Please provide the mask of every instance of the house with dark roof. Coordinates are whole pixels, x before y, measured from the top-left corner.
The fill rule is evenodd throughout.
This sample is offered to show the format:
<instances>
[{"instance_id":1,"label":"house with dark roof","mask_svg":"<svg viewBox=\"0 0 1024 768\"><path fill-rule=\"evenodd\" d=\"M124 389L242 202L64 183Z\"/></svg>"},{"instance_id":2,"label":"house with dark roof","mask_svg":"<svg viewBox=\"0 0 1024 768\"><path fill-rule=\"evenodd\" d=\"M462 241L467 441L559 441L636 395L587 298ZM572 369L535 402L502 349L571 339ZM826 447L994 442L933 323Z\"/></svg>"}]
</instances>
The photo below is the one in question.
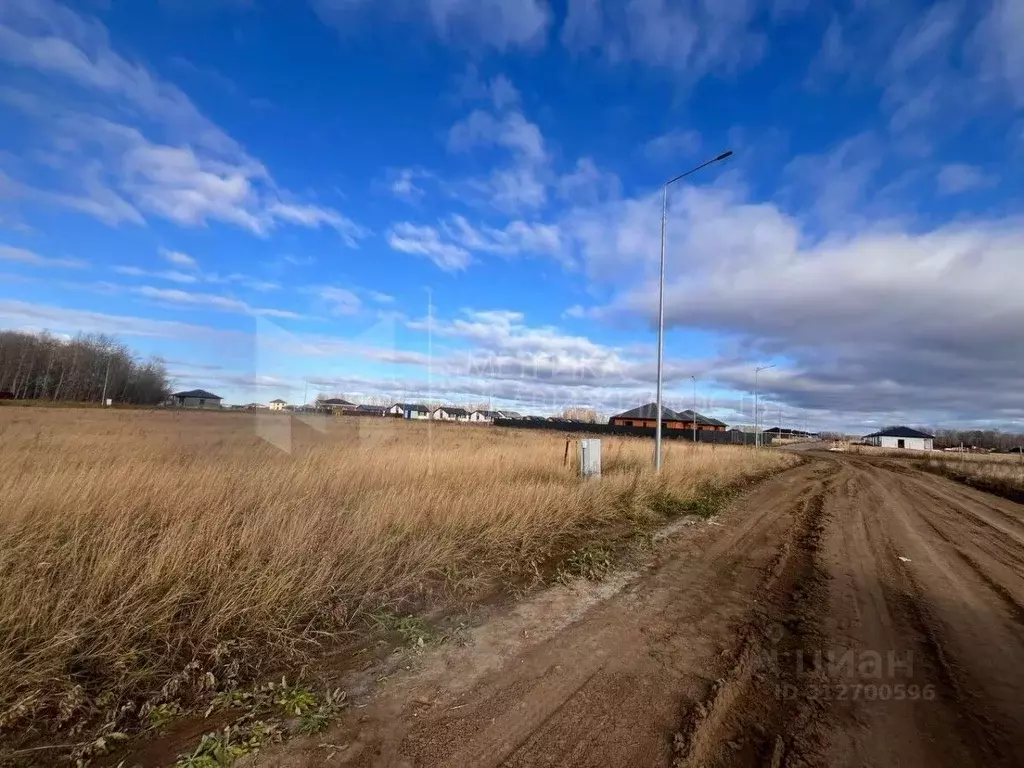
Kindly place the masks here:
<instances>
[{"instance_id":1,"label":"house with dark roof","mask_svg":"<svg viewBox=\"0 0 1024 768\"><path fill-rule=\"evenodd\" d=\"M363 404L355 406L354 411L357 415L370 416L384 416L386 408L384 406Z\"/></svg>"},{"instance_id":2,"label":"house with dark roof","mask_svg":"<svg viewBox=\"0 0 1024 768\"><path fill-rule=\"evenodd\" d=\"M355 404L341 398L328 398L317 401L317 409L323 412L334 414L352 412L356 410Z\"/></svg>"},{"instance_id":3,"label":"house with dark roof","mask_svg":"<svg viewBox=\"0 0 1024 768\"><path fill-rule=\"evenodd\" d=\"M223 398L207 391L200 389L195 389L176 393L171 396L171 400L173 404L180 407L215 409L220 409Z\"/></svg>"},{"instance_id":4,"label":"house with dark roof","mask_svg":"<svg viewBox=\"0 0 1024 768\"><path fill-rule=\"evenodd\" d=\"M866 443L877 447L913 450L924 450L929 451L933 450L933 442L934 436L927 433L904 426L897 426L867 435L862 439Z\"/></svg>"},{"instance_id":5,"label":"house with dark roof","mask_svg":"<svg viewBox=\"0 0 1024 768\"><path fill-rule=\"evenodd\" d=\"M431 419L443 421L455 421L464 422L469 420L470 414L466 409L460 407L448 406L442 406L434 409L431 413Z\"/></svg>"},{"instance_id":6,"label":"house with dark roof","mask_svg":"<svg viewBox=\"0 0 1024 768\"><path fill-rule=\"evenodd\" d=\"M514 419L516 420L523 419L523 417L520 413L513 411L500 411L500 418L509 419Z\"/></svg>"},{"instance_id":7,"label":"house with dark roof","mask_svg":"<svg viewBox=\"0 0 1024 768\"><path fill-rule=\"evenodd\" d=\"M695 424L698 431L707 431L722 432L726 431L727 425L720 421L689 410L678 412L662 405L661 417L663 429L668 430L693 429ZM656 403L649 403L614 416L609 419L609 424L619 426L626 426L652 428L656 427L658 410Z\"/></svg>"},{"instance_id":8,"label":"house with dark roof","mask_svg":"<svg viewBox=\"0 0 1024 768\"><path fill-rule=\"evenodd\" d=\"M278 398L277 399L271 400L269 404L269 409L273 411L280 411L284 409L287 404L285 400Z\"/></svg>"}]
</instances>

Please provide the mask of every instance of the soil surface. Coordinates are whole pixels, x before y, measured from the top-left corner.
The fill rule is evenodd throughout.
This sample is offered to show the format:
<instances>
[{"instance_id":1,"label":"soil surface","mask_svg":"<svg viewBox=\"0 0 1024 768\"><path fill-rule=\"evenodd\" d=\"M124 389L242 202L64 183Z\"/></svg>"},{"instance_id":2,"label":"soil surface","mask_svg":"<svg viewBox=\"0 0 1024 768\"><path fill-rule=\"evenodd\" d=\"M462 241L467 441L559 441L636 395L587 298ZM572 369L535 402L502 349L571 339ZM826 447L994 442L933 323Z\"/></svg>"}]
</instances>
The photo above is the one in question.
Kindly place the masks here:
<instances>
[{"instance_id":1,"label":"soil surface","mask_svg":"<svg viewBox=\"0 0 1024 768\"><path fill-rule=\"evenodd\" d=\"M901 465L825 453L752 489L714 521L683 520L661 540L646 568L601 582L549 589L471 631L462 647L454 643L406 654L391 677L353 697L354 707L328 732L266 750L254 762L262 766L772 766L1024 766L1024 507Z\"/></svg>"}]
</instances>

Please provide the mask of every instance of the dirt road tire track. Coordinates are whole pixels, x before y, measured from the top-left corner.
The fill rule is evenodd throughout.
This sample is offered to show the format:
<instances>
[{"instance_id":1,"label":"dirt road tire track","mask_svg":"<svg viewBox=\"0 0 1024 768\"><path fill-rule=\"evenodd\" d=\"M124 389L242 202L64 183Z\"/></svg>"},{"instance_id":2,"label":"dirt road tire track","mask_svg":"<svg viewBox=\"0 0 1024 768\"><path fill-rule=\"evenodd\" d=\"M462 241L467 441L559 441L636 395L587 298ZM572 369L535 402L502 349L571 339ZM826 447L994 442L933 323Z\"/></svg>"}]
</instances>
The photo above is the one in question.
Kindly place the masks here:
<instances>
[{"instance_id":1,"label":"dirt road tire track","mask_svg":"<svg viewBox=\"0 0 1024 768\"><path fill-rule=\"evenodd\" d=\"M753 489L713 525L700 524L665 542L650 567L564 622L541 610L526 610L534 622L528 626L513 615L485 628L469 648L426 653L409 673L375 694L323 738L283 746L260 757L261 766L772 766L1024 766L1024 508L938 477L857 459L822 455ZM828 664L829 654L856 664Z\"/></svg>"}]
</instances>

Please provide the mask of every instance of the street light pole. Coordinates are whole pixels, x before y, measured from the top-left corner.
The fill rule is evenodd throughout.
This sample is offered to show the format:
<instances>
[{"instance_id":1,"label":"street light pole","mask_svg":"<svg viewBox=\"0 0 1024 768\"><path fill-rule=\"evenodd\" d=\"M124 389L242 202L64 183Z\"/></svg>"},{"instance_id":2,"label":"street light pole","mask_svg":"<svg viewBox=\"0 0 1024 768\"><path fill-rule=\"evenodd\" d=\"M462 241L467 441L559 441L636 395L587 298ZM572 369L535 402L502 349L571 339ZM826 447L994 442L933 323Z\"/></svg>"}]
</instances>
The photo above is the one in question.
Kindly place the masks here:
<instances>
[{"instance_id":1,"label":"street light pole","mask_svg":"<svg viewBox=\"0 0 1024 768\"><path fill-rule=\"evenodd\" d=\"M669 186L687 176L708 166L726 159L732 155L732 151L728 150L684 173L678 175L665 182L663 186L662 204L659 288L656 403L655 471L660 473L662 462L662 415L664 324L664 303L668 190Z\"/></svg>"},{"instance_id":2,"label":"street light pole","mask_svg":"<svg viewBox=\"0 0 1024 768\"><path fill-rule=\"evenodd\" d=\"M697 440L697 424L696 420L697 416L696 407L697 403L696 388L696 379L695 375L691 375L691 379L693 383L693 405L692 409L693 419L693 441L696 446Z\"/></svg>"},{"instance_id":3,"label":"street light pole","mask_svg":"<svg viewBox=\"0 0 1024 768\"><path fill-rule=\"evenodd\" d=\"M758 379L760 371L770 369L776 367L774 363L770 365L755 367L755 394L754 411L755 421L754 425L755 433L755 447L760 447L761 443L760 437L760 433L758 428L759 420L758 408L759 404L758 395Z\"/></svg>"}]
</instances>

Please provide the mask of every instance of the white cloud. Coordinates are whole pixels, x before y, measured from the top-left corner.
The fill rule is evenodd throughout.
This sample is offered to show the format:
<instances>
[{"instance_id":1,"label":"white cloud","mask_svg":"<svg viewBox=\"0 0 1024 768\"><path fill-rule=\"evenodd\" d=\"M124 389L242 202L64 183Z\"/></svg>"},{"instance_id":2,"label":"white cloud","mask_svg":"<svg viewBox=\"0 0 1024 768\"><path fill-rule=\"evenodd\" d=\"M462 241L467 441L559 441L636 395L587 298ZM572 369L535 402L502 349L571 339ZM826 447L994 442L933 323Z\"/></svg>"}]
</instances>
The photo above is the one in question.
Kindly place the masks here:
<instances>
[{"instance_id":1,"label":"white cloud","mask_svg":"<svg viewBox=\"0 0 1024 768\"><path fill-rule=\"evenodd\" d=\"M548 186L553 177L543 135L539 127L530 121L518 110L495 113L475 109L468 117L452 126L448 136L448 149L452 152L466 152L475 148L499 147L509 152L512 161L509 165L497 167L486 176L469 179L463 186L473 196L482 196L488 204L501 211L511 213L543 207L548 199Z\"/></svg>"},{"instance_id":2,"label":"white cloud","mask_svg":"<svg viewBox=\"0 0 1024 768\"><path fill-rule=\"evenodd\" d=\"M751 0L632 0L628 4L610 0L569 0L567 16L561 31L562 42L570 50L581 53L596 49L611 63L637 61L653 66L667 69L687 79L696 79L710 72L730 72L760 60L766 47L766 37L755 28L759 4Z\"/></svg>"},{"instance_id":3,"label":"white cloud","mask_svg":"<svg viewBox=\"0 0 1024 768\"><path fill-rule=\"evenodd\" d=\"M300 225L309 228L327 226L335 229L350 246L355 246L358 239L368 236L369 232L348 218L331 209L312 205L300 205L277 202L271 204L267 210L268 215L274 219Z\"/></svg>"},{"instance_id":4,"label":"white cloud","mask_svg":"<svg viewBox=\"0 0 1024 768\"><path fill-rule=\"evenodd\" d=\"M242 301L232 297L215 294L197 293L174 289L162 289L149 286L134 288L134 292L142 297L165 303L181 306L207 308L225 311L286 319L296 319L302 317L297 313L287 310L253 307Z\"/></svg>"},{"instance_id":5,"label":"white cloud","mask_svg":"<svg viewBox=\"0 0 1024 768\"><path fill-rule=\"evenodd\" d=\"M500 110L518 105L521 99L521 94L506 76L500 74L491 79L489 86L489 91L492 102L496 109Z\"/></svg>"},{"instance_id":6,"label":"white cloud","mask_svg":"<svg viewBox=\"0 0 1024 768\"><path fill-rule=\"evenodd\" d=\"M199 278L194 274L171 270L157 271L149 271L138 267L127 265L113 266L113 271L118 274L134 277L153 277L183 284L193 284L199 281Z\"/></svg>"},{"instance_id":7,"label":"white cloud","mask_svg":"<svg viewBox=\"0 0 1024 768\"><path fill-rule=\"evenodd\" d=\"M429 22L438 37L449 44L472 48L484 46L502 50L514 47L535 47L543 44L551 17L551 12L545 0L426 0L422 2L409 2L405 0L389 0L375 4L367 0L311 0L312 6L324 22L336 28L343 34L351 33L354 15L367 9L390 16L417 18Z\"/></svg>"},{"instance_id":8,"label":"white cloud","mask_svg":"<svg viewBox=\"0 0 1024 768\"><path fill-rule=\"evenodd\" d=\"M160 249L161 256L171 263L191 271L186 272L179 270L151 270L132 265L119 265L113 267L113 271L119 274L133 277L152 278L188 285L199 283L239 285L254 291L265 292L281 289L280 283L237 272L224 275L213 272L204 272L199 269L197 261L192 257L182 252Z\"/></svg>"},{"instance_id":9,"label":"white cloud","mask_svg":"<svg viewBox=\"0 0 1024 768\"><path fill-rule=\"evenodd\" d=\"M454 215L442 223L442 229L448 237L470 251L506 255L515 255L529 253L561 257L563 253L563 245L560 231L557 225L529 222L518 220L510 222L504 228L495 228L484 225L473 227L464 216Z\"/></svg>"},{"instance_id":10,"label":"white cloud","mask_svg":"<svg viewBox=\"0 0 1024 768\"><path fill-rule=\"evenodd\" d=\"M998 178L985 172L981 169L975 166L959 163L953 163L943 166L939 171L936 178L938 191L943 194L955 194L995 186L998 182Z\"/></svg>"},{"instance_id":11,"label":"white cloud","mask_svg":"<svg viewBox=\"0 0 1024 768\"><path fill-rule=\"evenodd\" d=\"M848 71L854 54L853 50L847 43L843 25L838 16L833 15L823 34L819 50L809 67L809 79L812 83L825 76Z\"/></svg>"},{"instance_id":12,"label":"white cloud","mask_svg":"<svg viewBox=\"0 0 1024 768\"><path fill-rule=\"evenodd\" d=\"M113 51L105 28L100 23L49 0L9 0L0 9L0 58L33 73L47 83L73 84L87 91L90 99L68 98L44 101L5 92L5 100L21 112L44 151L25 157L48 158L65 169L49 188L35 188L16 179L12 180L28 200L78 210L112 225L124 222L143 224L143 214L156 215L183 226L201 226L212 220L232 224L263 236L281 222L306 227L332 226L350 246L366 233L345 216L329 208L294 202L286 191L278 189L267 169L197 109L182 91ZM112 114L133 115L139 125L125 125L108 118Z\"/></svg>"},{"instance_id":13,"label":"white cloud","mask_svg":"<svg viewBox=\"0 0 1024 768\"><path fill-rule=\"evenodd\" d=\"M0 260L11 261L31 266L42 267L71 268L82 268L87 265L78 259L55 258L45 257L26 249L5 245L0 245Z\"/></svg>"},{"instance_id":14,"label":"white cloud","mask_svg":"<svg viewBox=\"0 0 1024 768\"><path fill-rule=\"evenodd\" d=\"M905 26L897 39L889 44L891 52L880 77L884 84L883 105L893 112L889 125L894 132L925 128L941 114L949 113L950 121L963 119L957 110L964 100L971 98L974 87L949 67L948 61L953 54L957 29L961 25L962 5L954 0L932 4L927 11L915 17Z\"/></svg>"},{"instance_id":15,"label":"white cloud","mask_svg":"<svg viewBox=\"0 0 1024 768\"><path fill-rule=\"evenodd\" d=\"M884 143L874 134L865 132L840 142L823 153L796 156L785 168L785 178L791 183L782 191L787 197L795 197L794 206L807 211L828 227L850 229L860 226L868 194L884 164Z\"/></svg>"},{"instance_id":16,"label":"white cloud","mask_svg":"<svg viewBox=\"0 0 1024 768\"><path fill-rule=\"evenodd\" d=\"M463 74L457 77L456 96L459 100L476 101L489 101L495 109L499 111L518 106L521 101L521 94L508 77L502 74L498 74L486 81L482 79L478 68L475 64L471 63Z\"/></svg>"},{"instance_id":17,"label":"white cloud","mask_svg":"<svg viewBox=\"0 0 1024 768\"><path fill-rule=\"evenodd\" d=\"M245 312L248 308L244 302L233 298L218 295L188 292L176 289L161 289L149 286L141 286L134 291L145 298L154 299L174 304L209 307L228 311Z\"/></svg>"},{"instance_id":18,"label":"white cloud","mask_svg":"<svg viewBox=\"0 0 1024 768\"><path fill-rule=\"evenodd\" d=\"M6 0L0 10L0 56L13 63L65 78L85 88L123 99L149 117L168 126L203 147L217 152L236 153L241 151L237 143L199 112L185 94L173 85L159 80L142 66L128 61L112 50L106 29L97 21L80 15L52 0Z\"/></svg>"},{"instance_id":19,"label":"white cloud","mask_svg":"<svg viewBox=\"0 0 1024 768\"><path fill-rule=\"evenodd\" d=\"M336 287L327 286L316 289L316 295L330 305L332 314L339 315L350 315L357 314L362 308L362 303L358 296L350 290Z\"/></svg>"},{"instance_id":20,"label":"white cloud","mask_svg":"<svg viewBox=\"0 0 1024 768\"><path fill-rule=\"evenodd\" d=\"M977 30L975 40L984 73L1004 86L1019 107L1024 105L1024 47L1021 43L1024 38L1024 4L1017 0L992 0L989 12Z\"/></svg>"},{"instance_id":21,"label":"white cloud","mask_svg":"<svg viewBox=\"0 0 1024 768\"><path fill-rule=\"evenodd\" d=\"M0 169L0 187L12 196L16 194L21 200L66 208L86 214L112 226L125 222L142 225L145 221L140 212L101 178L101 163L85 160L79 167L66 171L64 175L67 180L77 182L75 191L64 191L41 189L11 178Z\"/></svg>"},{"instance_id":22,"label":"white cloud","mask_svg":"<svg viewBox=\"0 0 1024 768\"><path fill-rule=\"evenodd\" d=\"M232 273L223 278L215 276L209 276L205 277L211 282L221 282L237 284L254 291L263 292L275 291L280 289L281 285L275 281L262 279L239 273Z\"/></svg>"},{"instance_id":23,"label":"white cloud","mask_svg":"<svg viewBox=\"0 0 1024 768\"><path fill-rule=\"evenodd\" d=\"M917 23L911 24L906 28L894 47L890 56L889 66L894 72L902 73L931 58L941 51L948 43L958 24L961 8L958 3L948 0L933 4Z\"/></svg>"},{"instance_id":24,"label":"white cloud","mask_svg":"<svg viewBox=\"0 0 1024 768\"><path fill-rule=\"evenodd\" d=\"M701 145L701 136L696 130L674 129L658 136L646 142L643 147L643 152L648 159L655 161L669 161L693 154L699 150Z\"/></svg>"},{"instance_id":25,"label":"white cloud","mask_svg":"<svg viewBox=\"0 0 1024 768\"><path fill-rule=\"evenodd\" d=\"M403 252L429 256L439 267L448 271L462 270L472 262L472 253L512 256L528 254L549 256L569 263L559 227L553 224L515 220L500 228L483 225L473 225L462 215L453 215L439 222L439 227L415 225L407 222L394 225L389 235L389 242L392 248Z\"/></svg>"},{"instance_id":26,"label":"white cloud","mask_svg":"<svg viewBox=\"0 0 1024 768\"><path fill-rule=\"evenodd\" d=\"M542 207L548 202L547 171L532 164L524 164L495 170L488 176L469 180L466 186L471 192L483 196L488 204L499 211L510 214L514 214L527 210L534 210Z\"/></svg>"},{"instance_id":27,"label":"white cloud","mask_svg":"<svg viewBox=\"0 0 1024 768\"><path fill-rule=\"evenodd\" d=\"M787 215L774 204L749 202L729 190L688 187L674 195L669 224L666 318L671 326L716 333L735 367L715 369L719 384L741 390L748 386L749 365L753 360L783 360L769 395L794 406L830 410L860 418L871 412L916 411L915 420L986 417L1020 407L1012 394L1024 386L1024 341L1016 331L1024 321L1024 310L1015 287L1024 276L1018 245L1024 237L1024 220L970 221L930 229L864 222L853 232L814 236L805 222ZM574 240L591 276L612 287L630 285L599 312L640 317L653 324L657 313L658 205L654 196L605 204L590 211L579 210L562 221L563 232Z\"/></svg>"},{"instance_id":28,"label":"white cloud","mask_svg":"<svg viewBox=\"0 0 1024 768\"><path fill-rule=\"evenodd\" d=\"M161 256L167 261L175 266L190 269L198 269L198 263L195 258L183 252L161 248L159 251Z\"/></svg>"},{"instance_id":29,"label":"white cloud","mask_svg":"<svg viewBox=\"0 0 1024 768\"><path fill-rule=\"evenodd\" d=\"M616 174L600 170L590 157L579 158L572 171L559 177L556 182L559 194L564 199L574 203L595 203L605 199L616 198L621 194L621 182Z\"/></svg>"},{"instance_id":30,"label":"white cloud","mask_svg":"<svg viewBox=\"0 0 1024 768\"><path fill-rule=\"evenodd\" d=\"M397 171L387 187L395 197L411 202L418 201L424 197L425 191L416 184L417 180L431 178L432 174L420 168L402 168Z\"/></svg>"},{"instance_id":31,"label":"white cloud","mask_svg":"<svg viewBox=\"0 0 1024 768\"><path fill-rule=\"evenodd\" d=\"M387 237L389 245L395 250L406 253L426 256L444 271L457 271L465 269L471 261L470 253L462 247L442 241L439 233L434 227L418 226L404 221L393 226Z\"/></svg>"},{"instance_id":32,"label":"white cloud","mask_svg":"<svg viewBox=\"0 0 1024 768\"><path fill-rule=\"evenodd\" d=\"M543 136L537 125L529 121L517 110L499 117L483 110L474 110L467 118L455 124L449 131L448 145L450 150L458 152L481 146L501 146L528 161L541 162L546 158Z\"/></svg>"}]
</instances>

